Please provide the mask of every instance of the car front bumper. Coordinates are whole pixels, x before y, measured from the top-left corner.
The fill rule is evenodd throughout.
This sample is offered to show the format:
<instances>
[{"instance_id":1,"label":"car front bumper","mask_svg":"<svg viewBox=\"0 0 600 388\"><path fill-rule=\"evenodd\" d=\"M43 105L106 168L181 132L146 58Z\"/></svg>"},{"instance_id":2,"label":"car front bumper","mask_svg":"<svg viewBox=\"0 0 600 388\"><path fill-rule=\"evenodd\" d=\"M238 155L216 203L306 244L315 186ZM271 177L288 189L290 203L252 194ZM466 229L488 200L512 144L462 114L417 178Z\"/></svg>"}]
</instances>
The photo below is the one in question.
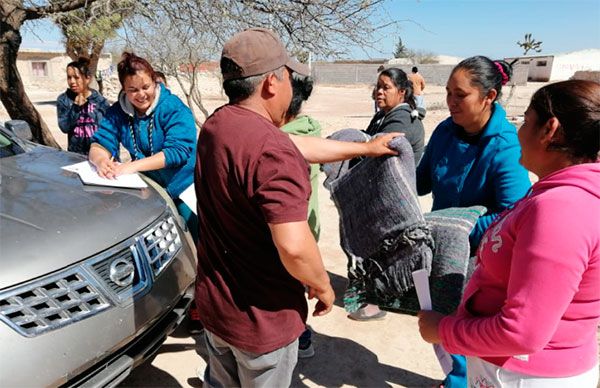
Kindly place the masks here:
<instances>
[{"instance_id":1,"label":"car front bumper","mask_svg":"<svg viewBox=\"0 0 600 388\"><path fill-rule=\"evenodd\" d=\"M152 282L146 292L134 296L129 300L122 301L90 317L32 337L23 336L6 324L0 321L0 386L58 386L62 385L113 386L125 377L131 369L152 355L169 334L184 317L186 308L192 300L196 271L195 250L185 242L181 249L169 264Z\"/></svg>"}]
</instances>

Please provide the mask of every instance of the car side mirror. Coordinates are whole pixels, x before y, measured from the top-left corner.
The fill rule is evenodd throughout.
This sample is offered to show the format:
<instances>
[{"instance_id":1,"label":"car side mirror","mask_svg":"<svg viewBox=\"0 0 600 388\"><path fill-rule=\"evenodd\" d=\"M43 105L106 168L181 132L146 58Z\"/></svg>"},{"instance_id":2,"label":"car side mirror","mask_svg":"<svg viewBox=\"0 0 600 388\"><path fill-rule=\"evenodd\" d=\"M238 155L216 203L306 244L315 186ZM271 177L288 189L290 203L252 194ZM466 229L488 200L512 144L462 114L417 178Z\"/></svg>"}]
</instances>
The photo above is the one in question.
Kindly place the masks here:
<instances>
[{"instance_id":1,"label":"car side mirror","mask_svg":"<svg viewBox=\"0 0 600 388\"><path fill-rule=\"evenodd\" d=\"M30 127L28 123L22 120L9 120L4 123L5 127L18 137L25 140L32 141L33 139L33 135Z\"/></svg>"}]
</instances>

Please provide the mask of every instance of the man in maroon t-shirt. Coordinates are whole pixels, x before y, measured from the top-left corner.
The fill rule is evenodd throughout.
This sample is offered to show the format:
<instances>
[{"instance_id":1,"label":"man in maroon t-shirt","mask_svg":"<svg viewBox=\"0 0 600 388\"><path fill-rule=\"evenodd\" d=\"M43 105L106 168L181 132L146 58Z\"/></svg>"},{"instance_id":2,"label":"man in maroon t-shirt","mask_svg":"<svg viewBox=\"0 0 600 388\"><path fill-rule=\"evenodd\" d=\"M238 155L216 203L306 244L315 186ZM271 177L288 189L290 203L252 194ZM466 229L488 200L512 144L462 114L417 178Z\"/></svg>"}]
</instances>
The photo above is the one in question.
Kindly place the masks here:
<instances>
[{"instance_id":1,"label":"man in maroon t-shirt","mask_svg":"<svg viewBox=\"0 0 600 388\"><path fill-rule=\"evenodd\" d=\"M198 142L195 182L200 228L196 301L205 330L209 359L204 378L205 386L289 386L297 358L298 338L304 329L308 310L304 294L306 285L310 297L316 297L318 301L313 315L324 315L331 310L334 298L328 275L324 268L318 248L307 222L307 206L311 190L308 165L287 134L279 130L292 97L290 77L292 72L308 75L308 68L291 59L278 37L270 30L255 28L239 33L224 45L221 60L224 89L231 103L221 107L204 123Z\"/></svg>"}]
</instances>

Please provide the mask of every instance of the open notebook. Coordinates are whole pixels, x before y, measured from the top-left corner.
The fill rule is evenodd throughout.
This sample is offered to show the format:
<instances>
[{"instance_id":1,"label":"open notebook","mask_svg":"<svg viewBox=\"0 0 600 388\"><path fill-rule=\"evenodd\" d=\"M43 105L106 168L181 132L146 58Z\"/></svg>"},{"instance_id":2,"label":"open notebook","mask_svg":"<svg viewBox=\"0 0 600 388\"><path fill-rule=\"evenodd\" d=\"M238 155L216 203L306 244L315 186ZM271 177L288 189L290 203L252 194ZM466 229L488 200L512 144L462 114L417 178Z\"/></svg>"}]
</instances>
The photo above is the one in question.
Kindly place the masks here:
<instances>
[{"instance_id":1,"label":"open notebook","mask_svg":"<svg viewBox=\"0 0 600 388\"><path fill-rule=\"evenodd\" d=\"M138 174L127 174L121 175L114 179L103 178L99 176L94 165L88 161L83 162L61 167L65 170L77 173L84 184L89 185L139 189L149 187Z\"/></svg>"}]
</instances>

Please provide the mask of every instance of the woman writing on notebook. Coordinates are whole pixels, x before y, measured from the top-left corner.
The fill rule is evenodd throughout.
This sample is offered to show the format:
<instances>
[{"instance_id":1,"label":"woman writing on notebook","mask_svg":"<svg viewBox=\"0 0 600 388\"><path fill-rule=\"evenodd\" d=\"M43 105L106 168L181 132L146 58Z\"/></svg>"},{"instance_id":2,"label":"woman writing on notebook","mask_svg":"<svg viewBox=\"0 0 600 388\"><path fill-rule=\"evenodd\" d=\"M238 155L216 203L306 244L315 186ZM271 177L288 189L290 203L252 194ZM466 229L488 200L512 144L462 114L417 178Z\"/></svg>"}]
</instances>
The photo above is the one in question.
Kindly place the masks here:
<instances>
[{"instance_id":1,"label":"woman writing on notebook","mask_svg":"<svg viewBox=\"0 0 600 388\"><path fill-rule=\"evenodd\" d=\"M117 67L122 90L119 95L118 101L109 108L97 131L92 138L89 160L95 165L100 176L110 178L123 174L140 172L148 176L162 186L173 200L179 212L184 219L195 241L198 233L197 217L187 205L179 199L180 194L193 183L196 141L197 139L193 116L189 108L163 85L157 82L156 74L151 66L146 60L131 53L125 52ZM131 154L131 161L119 163L119 148L121 144Z\"/></svg>"}]
</instances>

